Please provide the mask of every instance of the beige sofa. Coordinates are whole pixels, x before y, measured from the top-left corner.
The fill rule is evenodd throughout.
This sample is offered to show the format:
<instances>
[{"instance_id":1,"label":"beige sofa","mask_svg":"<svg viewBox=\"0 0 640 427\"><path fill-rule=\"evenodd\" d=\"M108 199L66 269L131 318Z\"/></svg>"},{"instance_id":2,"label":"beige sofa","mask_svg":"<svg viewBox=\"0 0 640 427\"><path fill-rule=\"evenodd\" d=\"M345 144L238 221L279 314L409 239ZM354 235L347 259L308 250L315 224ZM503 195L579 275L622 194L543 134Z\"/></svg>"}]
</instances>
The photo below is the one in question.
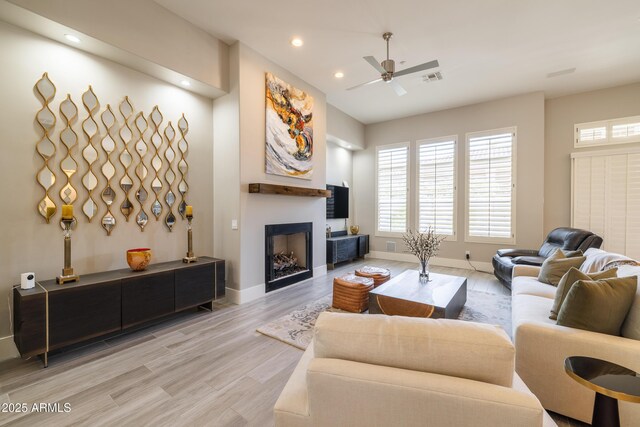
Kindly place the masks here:
<instances>
[{"instance_id":1,"label":"beige sofa","mask_svg":"<svg viewBox=\"0 0 640 427\"><path fill-rule=\"evenodd\" d=\"M591 422L595 393L568 376L564 371L564 359L570 356L589 356L610 361L640 372L640 285L634 302L622 329L623 336L613 336L555 325L557 321L548 319L557 287L538 282L537 278L540 267L519 265L514 268L512 280L512 323L516 352L516 371L530 389L538 398L546 409L589 423ZM640 425L640 404L625 402L619 402L621 425L630 427ZM640 266L620 265L617 276L622 277L640 274ZM591 253L601 257L604 251L590 250L586 253L588 262ZM598 263L594 263L584 272L593 272L593 268L600 269Z\"/></svg>"},{"instance_id":2,"label":"beige sofa","mask_svg":"<svg viewBox=\"0 0 640 427\"><path fill-rule=\"evenodd\" d=\"M276 426L288 426L464 426L552 426L556 425L514 371L514 348L506 333L497 326L459 321L335 313L322 313L316 323L313 342L306 351L279 397L274 409Z\"/></svg>"}]
</instances>

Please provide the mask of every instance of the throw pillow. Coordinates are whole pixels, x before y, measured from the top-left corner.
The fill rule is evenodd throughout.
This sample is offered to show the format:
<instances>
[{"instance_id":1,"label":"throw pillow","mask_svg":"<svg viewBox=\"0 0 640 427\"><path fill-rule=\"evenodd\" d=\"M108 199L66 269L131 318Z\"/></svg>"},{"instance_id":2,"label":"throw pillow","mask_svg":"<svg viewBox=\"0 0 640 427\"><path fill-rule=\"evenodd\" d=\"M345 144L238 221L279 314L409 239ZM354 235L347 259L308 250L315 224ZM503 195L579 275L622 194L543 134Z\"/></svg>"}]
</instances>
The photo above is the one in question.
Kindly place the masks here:
<instances>
[{"instance_id":1,"label":"throw pillow","mask_svg":"<svg viewBox=\"0 0 640 427\"><path fill-rule=\"evenodd\" d=\"M565 250L563 249L562 251L565 256L565 257L569 258L574 257L579 257L584 255L582 251L583 250Z\"/></svg>"},{"instance_id":2,"label":"throw pillow","mask_svg":"<svg viewBox=\"0 0 640 427\"><path fill-rule=\"evenodd\" d=\"M637 287L637 281L635 277L625 277L623 278L615 278L593 281L579 280L571 288L560 309L557 322L558 325L596 332L619 336L622 325L634 299Z\"/></svg>"},{"instance_id":3,"label":"throw pillow","mask_svg":"<svg viewBox=\"0 0 640 427\"><path fill-rule=\"evenodd\" d=\"M561 278L558 284L553 305L551 309L550 319L557 320L557 316L561 306L573 284L579 280L596 280L616 277L617 269L611 269L606 271L588 275L582 272L575 267L571 267L569 271Z\"/></svg>"},{"instance_id":4,"label":"throw pillow","mask_svg":"<svg viewBox=\"0 0 640 427\"><path fill-rule=\"evenodd\" d=\"M567 258L561 250L557 250L543 262L538 277L538 281L555 286L557 286L560 280L568 270L574 267L579 268L586 258L583 256Z\"/></svg>"}]
</instances>

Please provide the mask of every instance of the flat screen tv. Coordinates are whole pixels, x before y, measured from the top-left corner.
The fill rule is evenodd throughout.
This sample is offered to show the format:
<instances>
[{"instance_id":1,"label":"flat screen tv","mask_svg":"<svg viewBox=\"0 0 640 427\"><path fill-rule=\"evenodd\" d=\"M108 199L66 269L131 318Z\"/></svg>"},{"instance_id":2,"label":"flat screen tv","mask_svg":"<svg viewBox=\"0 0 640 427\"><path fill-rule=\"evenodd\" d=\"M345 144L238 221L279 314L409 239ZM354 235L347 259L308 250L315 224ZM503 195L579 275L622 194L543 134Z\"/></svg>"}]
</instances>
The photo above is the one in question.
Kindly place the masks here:
<instances>
[{"instance_id":1,"label":"flat screen tv","mask_svg":"<svg viewBox=\"0 0 640 427\"><path fill-rule=\"evenodd\" d=\"M349 217L349 188L340 186L331 185L327 185L327 190L330 190L332 193L331 197L327 198L326 207L326 215L327 219L340 219Z\"/></svg>"}]
</instances>

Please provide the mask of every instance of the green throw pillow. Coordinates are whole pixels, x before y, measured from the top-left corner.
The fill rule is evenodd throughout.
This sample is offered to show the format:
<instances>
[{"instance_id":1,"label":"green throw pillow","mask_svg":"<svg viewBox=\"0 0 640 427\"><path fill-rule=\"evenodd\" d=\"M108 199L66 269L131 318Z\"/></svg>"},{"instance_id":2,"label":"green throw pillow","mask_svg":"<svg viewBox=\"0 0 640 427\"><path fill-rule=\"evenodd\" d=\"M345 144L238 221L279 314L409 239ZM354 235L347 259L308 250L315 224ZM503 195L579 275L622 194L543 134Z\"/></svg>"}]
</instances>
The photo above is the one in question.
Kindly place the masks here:
<instances>
[{"instance_id":1,"label":"green throw pillow","mask_svg":"<svg viewBox=\"0 0 640 427\"><path fill-rule=\"evenodd\" d=\"M557 316L561 306L573 284L579 280L595 280L613 278L617 276L617 268L610 269L602 272L593 273L589 275L580 271L576 267L571 267L569 271L561 278L558 284L553 305L551 309L550 319L557 320Z\"/></svg>"},{"instance_id":2,"label":"green throw pillow","mask_svg":"<svg viewBox=\"0 0 640 427\"><path fill-rule=\"evenodd\" d=\"M561 250L557 250L544 261L539 272L538 281L556 286L567 271L573 267L579 268L586 258L583 256L573 257L567 258Z\"/></svg>"},{"instance_id":3,"label":"green throw pillow","mask_svg":"<svg viewBox=\"0 0 640 427\"><path fill-rule=\"evenodd\" d=\"M619 336L621 327L634 300L637 287L637 277L614 278L592 281L580 280L573 284L566 297L559 311L557 324L563 326Z\"/></svg>"}]
</instances>

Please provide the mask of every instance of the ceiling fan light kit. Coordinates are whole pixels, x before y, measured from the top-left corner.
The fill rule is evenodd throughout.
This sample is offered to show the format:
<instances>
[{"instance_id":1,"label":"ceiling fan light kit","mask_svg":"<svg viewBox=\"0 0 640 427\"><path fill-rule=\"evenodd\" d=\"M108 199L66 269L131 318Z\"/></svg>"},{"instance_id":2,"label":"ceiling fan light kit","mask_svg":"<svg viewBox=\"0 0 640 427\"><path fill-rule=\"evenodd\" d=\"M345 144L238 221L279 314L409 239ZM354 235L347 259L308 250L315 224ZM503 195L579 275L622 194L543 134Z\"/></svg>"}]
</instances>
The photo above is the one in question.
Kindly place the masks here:
<instances>
[{"instance_id":1,"label":"ceiling fan light kit","mask_svg":"<svg viewBox=\"0 0 640 427\"><path fill-rule=\"evenodd\" d=\"M395 69L395 61L389 58L389 41L393 35L391 32L385 32L382 36L386 43L386 59L380 63L372 56L366 56L362 58L380 73L380 78L376 79L372 81L357 85L347 89L347 90L351 90L381 81L383 81L389 84L399 97L407 93L405 89L396 81L394 81L394 77L398 77L438 67L440 63L436 60L428 62L396 72Z\"/></svg>"}]
</instances>

